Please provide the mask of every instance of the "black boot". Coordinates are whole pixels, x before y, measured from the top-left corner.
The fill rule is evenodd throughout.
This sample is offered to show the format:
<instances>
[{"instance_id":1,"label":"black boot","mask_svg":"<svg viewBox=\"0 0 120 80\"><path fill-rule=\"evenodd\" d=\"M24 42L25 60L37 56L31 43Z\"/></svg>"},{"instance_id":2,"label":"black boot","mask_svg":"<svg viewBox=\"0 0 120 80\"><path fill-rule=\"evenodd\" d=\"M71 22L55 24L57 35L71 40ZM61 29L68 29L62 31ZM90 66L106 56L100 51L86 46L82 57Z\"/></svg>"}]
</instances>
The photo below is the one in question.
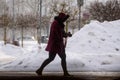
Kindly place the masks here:
<instances>
[{"instance_id":1,"label":"black boot","mask_svg":"<svg viewBox=\"0 0 120 80\"><path fill-rule=\"evenodd\" d=\"M64 72L64 76L71 76L68 72Z\"/></svg>"},{"instance_id":2,"label":"black boot","mask_svg":"<svg viewBox=\"0 0 120 80\"><path fill-rule=\"evenodd\" d=\"M42 71L40 71L39 69L36 71L37 75L42 76Z\"/></svg>"}]
</instances>

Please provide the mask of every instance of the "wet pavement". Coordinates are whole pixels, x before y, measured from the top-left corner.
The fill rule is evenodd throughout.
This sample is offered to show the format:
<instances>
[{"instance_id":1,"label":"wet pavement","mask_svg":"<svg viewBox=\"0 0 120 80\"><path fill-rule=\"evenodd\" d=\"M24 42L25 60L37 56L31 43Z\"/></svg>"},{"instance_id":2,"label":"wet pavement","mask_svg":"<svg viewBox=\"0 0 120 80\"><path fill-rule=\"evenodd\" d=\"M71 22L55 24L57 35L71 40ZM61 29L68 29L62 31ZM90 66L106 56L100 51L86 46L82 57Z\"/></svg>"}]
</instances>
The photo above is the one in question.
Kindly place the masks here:
<instances>
[{"instance_id":1,"label":"wet pavement","mask_svg":"<svg viewBox=\"0 0 120 80\"><path fill-rule=\"evenodd\" d=\"M61 72L43 72L43 76L39 76L34 72L0 72L0 80L120 80L120 72L70 72L70 73L72 76L67 77L69 76L63 76L63 73Z\"/></svg>"}]
</instances>

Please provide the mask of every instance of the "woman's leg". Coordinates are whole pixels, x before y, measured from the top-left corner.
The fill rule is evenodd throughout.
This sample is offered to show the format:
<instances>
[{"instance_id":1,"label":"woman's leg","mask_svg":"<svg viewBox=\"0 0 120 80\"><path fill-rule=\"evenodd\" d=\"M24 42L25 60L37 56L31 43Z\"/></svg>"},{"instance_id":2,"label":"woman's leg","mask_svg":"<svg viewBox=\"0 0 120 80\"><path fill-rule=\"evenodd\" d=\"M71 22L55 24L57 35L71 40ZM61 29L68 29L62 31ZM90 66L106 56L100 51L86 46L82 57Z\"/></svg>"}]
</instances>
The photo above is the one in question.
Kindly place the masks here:
<instances>
[{"instance_id":1,"label":"woman's leg","mask_svg":"<svg viewBox=\"0 0 120 80\"><path fill-rule=\"evenodd\" d=\"M49 55L48 59L47 59L43 62L41 66L36 72L38 75L42 75L42 72L45 66L46 66L51 62L53 61L56 55L56 53L51 53L50 51Z\"/></svg>"},{"instance_id":2,"label":"woman's leg","mask_svg":"<svg viewBox=\"0 0 120 80\"><path fill-rule=\"evenodd\" d=\"M64 53L58 53L58 54L61 59L61 64L64 72L64 76L69 76L69 74L67 70L66 57L65 51L62 52Z\"/></svg>"}]
</instances>

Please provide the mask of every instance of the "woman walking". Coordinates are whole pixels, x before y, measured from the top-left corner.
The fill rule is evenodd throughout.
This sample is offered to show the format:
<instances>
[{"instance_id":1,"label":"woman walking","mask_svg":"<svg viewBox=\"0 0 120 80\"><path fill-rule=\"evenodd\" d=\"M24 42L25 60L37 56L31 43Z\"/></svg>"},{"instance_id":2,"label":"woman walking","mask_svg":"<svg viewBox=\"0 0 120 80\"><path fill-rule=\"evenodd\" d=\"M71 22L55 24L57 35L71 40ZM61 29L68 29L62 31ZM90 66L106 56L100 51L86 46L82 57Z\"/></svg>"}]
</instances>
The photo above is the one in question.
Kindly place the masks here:
<instances>
[{"instance_id":1,"label":"woman walking","mask_svg":"<svg viewBox=\"0 0 120 80\"><path fill-rule=\"evenodd\" d=\"M72 36L70 32L68 33L65 32L64 29L65 26L64 23L69 17L69 15L67 15L64 13L59 13L59 15L55 17L53 22L51 26L49 39L48 44L46 48L46 52L47 50L49 52L49 56L48 59L47 59L43 62L41 66L36 72L38 75L42 75L42 72L45 66L46 66L51 62L52 62L57 54L58 54L58 55L61 59L61 64L64 74L64 76L70 76L67 70L66 60L65 47L66 45L64 43L64 38L71 37Z\"/></svg>"}]
</instances>

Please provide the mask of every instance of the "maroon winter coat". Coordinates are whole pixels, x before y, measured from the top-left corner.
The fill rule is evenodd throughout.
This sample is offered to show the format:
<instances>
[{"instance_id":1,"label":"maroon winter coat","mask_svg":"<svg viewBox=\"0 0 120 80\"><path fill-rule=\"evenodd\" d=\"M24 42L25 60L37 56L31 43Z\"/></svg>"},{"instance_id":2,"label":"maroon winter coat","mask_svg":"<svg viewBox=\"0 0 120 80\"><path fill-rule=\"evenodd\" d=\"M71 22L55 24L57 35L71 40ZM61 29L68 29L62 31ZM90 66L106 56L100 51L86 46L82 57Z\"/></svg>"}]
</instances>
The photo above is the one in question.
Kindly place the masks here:
<instances>
[{"instance_id":1,"label":"maroon winter coat","mask_svg":"<svg viewBox=\"0 0 120 80\"><path fill-rule=\"evenodd\" d=\"M48 51L52 53L62 53L63 52L65 48L63 40L63 37L67 37L65 31L64 30L64 26L63 22L66 21L69 16L64 14L65 13L60 13L59 16L55 17L55 19L52 24L51 26L49 39L48 44L46 48L46 51Z\"/></svg>"}]
</instances>

